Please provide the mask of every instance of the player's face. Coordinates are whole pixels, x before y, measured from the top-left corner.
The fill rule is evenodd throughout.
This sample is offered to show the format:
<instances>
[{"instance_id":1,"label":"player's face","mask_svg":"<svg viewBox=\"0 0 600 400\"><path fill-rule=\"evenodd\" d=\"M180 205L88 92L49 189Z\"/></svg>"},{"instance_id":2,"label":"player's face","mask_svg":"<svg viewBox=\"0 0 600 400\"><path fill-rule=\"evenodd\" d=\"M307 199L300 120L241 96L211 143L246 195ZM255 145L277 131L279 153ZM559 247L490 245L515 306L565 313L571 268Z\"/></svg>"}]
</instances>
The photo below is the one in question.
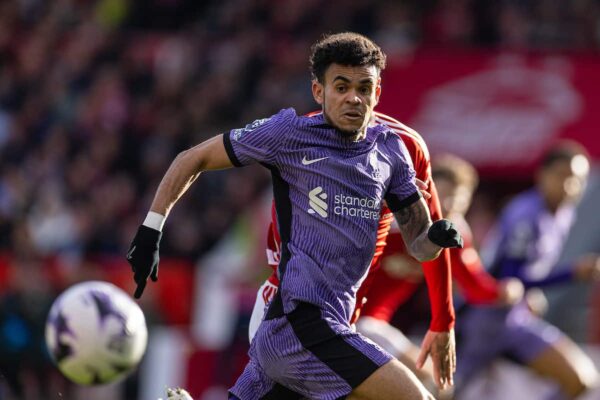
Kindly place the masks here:
<instances>
[{"instance_id":1,"label":"player's face","mask_svg":"<svg viewBox=\"0 0 600 400\"><path fill-rule=\"evenodd\" d=\"M323 112L329 124L335 127L346 136L354 136L362 133L368 125L381 92L381 82L378 69L374 66L359 66L355 67L336 64L331 64L325 72L323 84L315 80L312 85L313 95L318 104L322 105Z\"/></svg>"},{"instance_id":2,"label":"player's face","mask_svg":"<svg viewBox=\"0 0 600 400\"><path fill-rule=\"evenodd\" d=\"M464 216L470 207L472 196L472 192L470 188L464 185L457 185L447 179L439 178L435 180L435 183L440 201L443 214L445 215L458 214Z\"/></svg>"},{"instance_id":3,"label":"player's face","mask_svg":"<svg viewBox=\"0 0 600 400\"><path fill-rule=\"evenodd\" d=\"M589 170L589 162L584 156L579 155L569 160L560 160L555 162L539 172L538 177L538 186L548 205L552 209L556 209L564 202L577 201L581 195L585 187Z\"/></svg>"}]
</instances>

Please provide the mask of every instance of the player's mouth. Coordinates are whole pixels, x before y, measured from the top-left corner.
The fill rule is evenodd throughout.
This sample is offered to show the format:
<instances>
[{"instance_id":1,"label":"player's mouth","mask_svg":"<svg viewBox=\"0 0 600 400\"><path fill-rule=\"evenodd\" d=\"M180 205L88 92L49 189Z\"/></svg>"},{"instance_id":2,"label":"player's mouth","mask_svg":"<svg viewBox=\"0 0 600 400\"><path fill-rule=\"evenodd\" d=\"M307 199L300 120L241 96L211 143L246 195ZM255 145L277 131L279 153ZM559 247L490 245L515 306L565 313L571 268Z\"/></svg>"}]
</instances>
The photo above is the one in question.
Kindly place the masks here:
<instances>
[{"instance_id":1,"label":"player's mouth","mask_svg":"<svg viewBox=\"0 0 600 400\"><path fill-rule=\"evenodd\" d=\"M347 112L343 114L343 117L349 120L353 121L357 121L363 119L363 114L359 112L355 111L350 111L352 112Z\"/></svg>"}]
</instances>

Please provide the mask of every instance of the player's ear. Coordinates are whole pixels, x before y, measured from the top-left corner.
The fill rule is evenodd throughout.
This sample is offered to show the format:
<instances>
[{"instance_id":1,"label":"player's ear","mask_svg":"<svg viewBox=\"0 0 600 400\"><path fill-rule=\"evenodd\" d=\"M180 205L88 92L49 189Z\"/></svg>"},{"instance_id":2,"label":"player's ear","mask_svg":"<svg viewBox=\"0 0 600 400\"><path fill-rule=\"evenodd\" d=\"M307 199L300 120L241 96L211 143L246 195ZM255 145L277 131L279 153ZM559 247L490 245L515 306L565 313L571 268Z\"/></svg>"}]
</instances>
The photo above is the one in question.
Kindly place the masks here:
<instances>
[{"instance_id":1,"label":"player's ear","mask_svg":"<svg viewBox=\"0 0 600 400\"><path fill-rule=\"evenodd\" d=\"M381 93L382 88L381 85L381 78L378 78L377 80L375 92L375 99L376 105L379 101L379 100Z\"/></svg>"},{"instance_id":2,"label":"player's ear","mask_svg":"<svg viewBox=\"0 0 600 400\"><path fill-rule=\"evenodd\" d=\"M323 105L323 100L324 86L317 79L313 79L312 82L312 93L315 100L319 105Z\"/></svg>"}]
</instances>

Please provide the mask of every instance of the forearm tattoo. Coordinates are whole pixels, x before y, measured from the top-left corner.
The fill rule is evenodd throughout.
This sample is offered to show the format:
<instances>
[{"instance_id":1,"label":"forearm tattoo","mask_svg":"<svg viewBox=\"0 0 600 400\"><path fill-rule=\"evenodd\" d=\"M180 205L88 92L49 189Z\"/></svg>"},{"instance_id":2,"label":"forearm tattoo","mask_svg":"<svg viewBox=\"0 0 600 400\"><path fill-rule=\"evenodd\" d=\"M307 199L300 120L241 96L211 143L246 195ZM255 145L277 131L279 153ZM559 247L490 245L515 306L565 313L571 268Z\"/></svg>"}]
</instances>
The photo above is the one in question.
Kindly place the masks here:
<instances>
[{"instance_id":1,"label":"forearm tattoo","mask_svg":"<svg viewBox=\"0 0 600 400\"><path fill-rule=\"evenodd\" d=\"M395 214L403 239L410 254L418 260L423 261L435 258L439 252L439 247L430 242L427 236L427 231L431 224L431 220L428 208L424 200L420 200L396 212Z\"/></svg>"},{"instance_id":2,"label":"forearm tattoo","mask_svg":"<svg viewBox=\"0 0 600 400\"><path fill-rule=\"evenodd\" d=\"M428 228L431 223L430 215L425 203L422 199L409 206L403 208L395 213L395 215L404 239L407 244L412 242L424 231Z\"/></svg>"}]
</instances>

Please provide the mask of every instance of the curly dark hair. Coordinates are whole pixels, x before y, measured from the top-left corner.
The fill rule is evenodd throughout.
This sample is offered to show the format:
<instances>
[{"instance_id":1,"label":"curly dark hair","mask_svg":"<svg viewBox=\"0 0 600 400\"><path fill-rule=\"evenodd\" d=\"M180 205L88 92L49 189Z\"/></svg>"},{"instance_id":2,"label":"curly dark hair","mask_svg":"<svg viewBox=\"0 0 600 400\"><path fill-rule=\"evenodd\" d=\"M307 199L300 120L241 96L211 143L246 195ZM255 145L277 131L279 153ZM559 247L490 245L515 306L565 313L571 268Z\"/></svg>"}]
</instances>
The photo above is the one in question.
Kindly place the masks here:
<instances>
[{"instance_id":1,"label":"curly dark hair","mask_svg":"<svg viewBox=\"0 0 600 400\"><path fill-rule=\"evenodd\" d=\"M379 46L365 36L351 32L340 33L325 35L311 47L310 64L310 69L313 79L317 79L319 82L324 83L324 76L325 72L330 65L334 63L346 66L368 66L375 65L379 71L385 70L386 60L386 56Z\"/></svg>"}]
</instances>

